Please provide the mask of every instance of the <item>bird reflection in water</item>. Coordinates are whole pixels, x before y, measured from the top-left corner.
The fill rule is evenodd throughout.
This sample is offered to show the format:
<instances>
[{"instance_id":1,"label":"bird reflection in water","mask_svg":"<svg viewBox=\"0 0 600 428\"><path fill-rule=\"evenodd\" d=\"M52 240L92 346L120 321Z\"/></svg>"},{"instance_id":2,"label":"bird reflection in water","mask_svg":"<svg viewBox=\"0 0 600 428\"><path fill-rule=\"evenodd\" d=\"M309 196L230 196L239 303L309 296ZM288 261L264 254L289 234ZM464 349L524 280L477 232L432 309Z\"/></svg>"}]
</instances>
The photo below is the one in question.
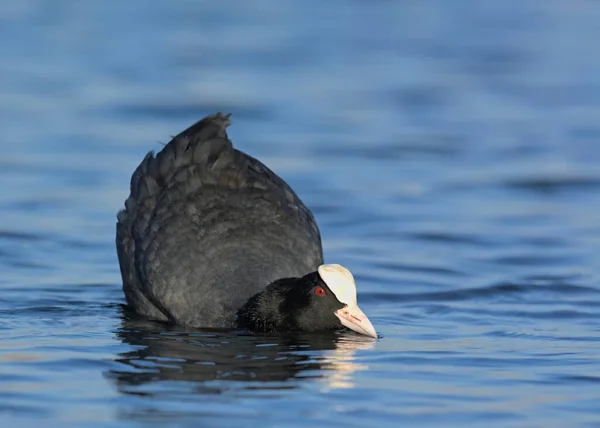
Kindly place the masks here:
<instances>
[{"instance_id":1,"label":"bird reflection in water","mask_svg":"<svg viewBox=\"0 0 600 428\"><path fill-rule=\"evenodd\" d=\"M348 388L353 387L353 374L369 367L355 362L355 351L371 348L376 343L375 339L348 332L333 332L305 334L254 335L241 332L191 331L184 328L135 319L123 319L122 326L117 333L118 339L136 349L120 354L116 360L122 367L107 372L106 376L113 380L121 393L148 396L154 396L161 388L155 388L156 384L167 381L192 382L194 390L199 393L219 394L231 388L238 390L277 389L293 389L308 381L319 381L325 389Z\"/></svg>"}]
</instances>

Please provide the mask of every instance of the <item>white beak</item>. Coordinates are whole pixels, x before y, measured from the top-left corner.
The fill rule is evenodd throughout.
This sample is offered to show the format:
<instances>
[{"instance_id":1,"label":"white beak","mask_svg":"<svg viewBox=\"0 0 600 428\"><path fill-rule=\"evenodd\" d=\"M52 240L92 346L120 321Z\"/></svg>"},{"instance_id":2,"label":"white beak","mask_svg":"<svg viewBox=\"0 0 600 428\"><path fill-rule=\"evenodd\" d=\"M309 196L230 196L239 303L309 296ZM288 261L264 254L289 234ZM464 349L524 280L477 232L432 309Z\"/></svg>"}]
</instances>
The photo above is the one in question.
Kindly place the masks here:
<instances>
[{"instance_id":1,"label":"white beak","mask_svg":"<svg viewBox=\"0 0 600 428\"><path fill-rule=\"evenodd\" d=\"M358 306L354 305L349 305L340 309L334 313L340 320L343 325L348 328L361 334L377 338L377 334L371 322Z\"/></svg>"}]
</instances>

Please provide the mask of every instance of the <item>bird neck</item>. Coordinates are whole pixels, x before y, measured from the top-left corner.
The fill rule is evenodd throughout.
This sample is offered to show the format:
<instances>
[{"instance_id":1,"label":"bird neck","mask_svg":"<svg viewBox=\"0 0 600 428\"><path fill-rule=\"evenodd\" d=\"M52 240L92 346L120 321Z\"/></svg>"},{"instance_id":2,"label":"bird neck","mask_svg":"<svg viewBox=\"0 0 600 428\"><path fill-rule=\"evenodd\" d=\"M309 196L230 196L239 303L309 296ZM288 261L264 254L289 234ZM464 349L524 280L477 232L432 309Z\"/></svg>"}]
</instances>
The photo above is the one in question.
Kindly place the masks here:
<instances>
[{"instance_id":1,"label":"bird neck","mask_svg":"<svg viewBox=\"0 0 600 428\"><path fill-rule=\"evenodd\" d=\"M284 306L285 298L286 294L292 292L297 280L296 278L289 278L287 279L281 279L269 285L262 291L251 297L243 307L238 311L237 318L237 327L258 332L288 331L294 329L292 318Z\"/></svg>"}]
</instances>

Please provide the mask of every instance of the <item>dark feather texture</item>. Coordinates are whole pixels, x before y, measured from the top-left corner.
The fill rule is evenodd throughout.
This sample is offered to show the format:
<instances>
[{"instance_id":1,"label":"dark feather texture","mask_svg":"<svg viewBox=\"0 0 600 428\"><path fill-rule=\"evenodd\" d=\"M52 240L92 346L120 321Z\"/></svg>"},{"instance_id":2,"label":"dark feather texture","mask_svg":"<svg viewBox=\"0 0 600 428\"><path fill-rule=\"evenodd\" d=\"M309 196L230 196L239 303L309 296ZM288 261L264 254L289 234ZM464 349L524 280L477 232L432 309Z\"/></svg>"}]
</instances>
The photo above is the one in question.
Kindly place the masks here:
<instances>
[{"instance_id":1,"label":"dark feather texture","mask_svg":"<svg viewBox=\"0 0 600 428\"><path fill-rule=\"evenodd\" d=\"M132 176L129 196L122 211L118 215L116 243L125 294L128 304L139 313L153 319L197 327L229 328L236 327L237 311L253 296L275 281L284 278L301 277L316 270L323 261L320 233L312 214L288 185L259 161L233 148L226 132L230 116L219 113L203 119L175 137L155 157L152 152L146 156Z\"/></svg>"},{"instance_id":2,"label":"dark feather texture","mask_svg":"<svg viewBox=\"0 0 600 428\"><path fill-rule=\"evenodd\" d=\"M345 306L336 298L334 294L322 280L316 271L301 278L287 278L279 280L271 284L258 294L252 297L239 311L237 323L239 327L254 331L267 332L287 331L304 332L331 330L339 329L342 325L334 313ZM319 287L324 290L324 295L318 295L314 292Z\"/></svg>"}]
</instances>

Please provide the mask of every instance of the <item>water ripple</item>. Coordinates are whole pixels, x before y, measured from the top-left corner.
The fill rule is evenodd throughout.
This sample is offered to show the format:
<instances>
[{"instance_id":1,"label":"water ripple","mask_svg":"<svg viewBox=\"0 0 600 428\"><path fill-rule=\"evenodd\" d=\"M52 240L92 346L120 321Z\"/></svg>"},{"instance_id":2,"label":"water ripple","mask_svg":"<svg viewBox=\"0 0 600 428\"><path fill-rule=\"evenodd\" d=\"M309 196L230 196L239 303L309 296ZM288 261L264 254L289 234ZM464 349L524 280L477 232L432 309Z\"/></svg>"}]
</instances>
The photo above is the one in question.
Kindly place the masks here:
<instances>
[{"instance_id":1,"label":"water ripple","mask_svg":"<svg viewBox=\"0 0 600 428\"><path fill-rule=\"evenodd\" d=\"M599 163L600 55L591 55L600 36L598 2L479 2L471 0L415 2L278 2L168 2L151 0L88 2L4 0L0 14L0 55L0 181L0 411L4 426L287 426L591 426L600 419L597 388L600 341ZM140 320L125 310L114 244L115 214L126 197L131 173L146 153L205 114L219 110L234 113L229 133L235 145L261 159L285 178L313 211L320 226L327 262L346 264L356 276L359 304L380 332L378 341L366 341L355 333L258 335L227 331L193 331Z\"/></svg>"}]
</instances>

